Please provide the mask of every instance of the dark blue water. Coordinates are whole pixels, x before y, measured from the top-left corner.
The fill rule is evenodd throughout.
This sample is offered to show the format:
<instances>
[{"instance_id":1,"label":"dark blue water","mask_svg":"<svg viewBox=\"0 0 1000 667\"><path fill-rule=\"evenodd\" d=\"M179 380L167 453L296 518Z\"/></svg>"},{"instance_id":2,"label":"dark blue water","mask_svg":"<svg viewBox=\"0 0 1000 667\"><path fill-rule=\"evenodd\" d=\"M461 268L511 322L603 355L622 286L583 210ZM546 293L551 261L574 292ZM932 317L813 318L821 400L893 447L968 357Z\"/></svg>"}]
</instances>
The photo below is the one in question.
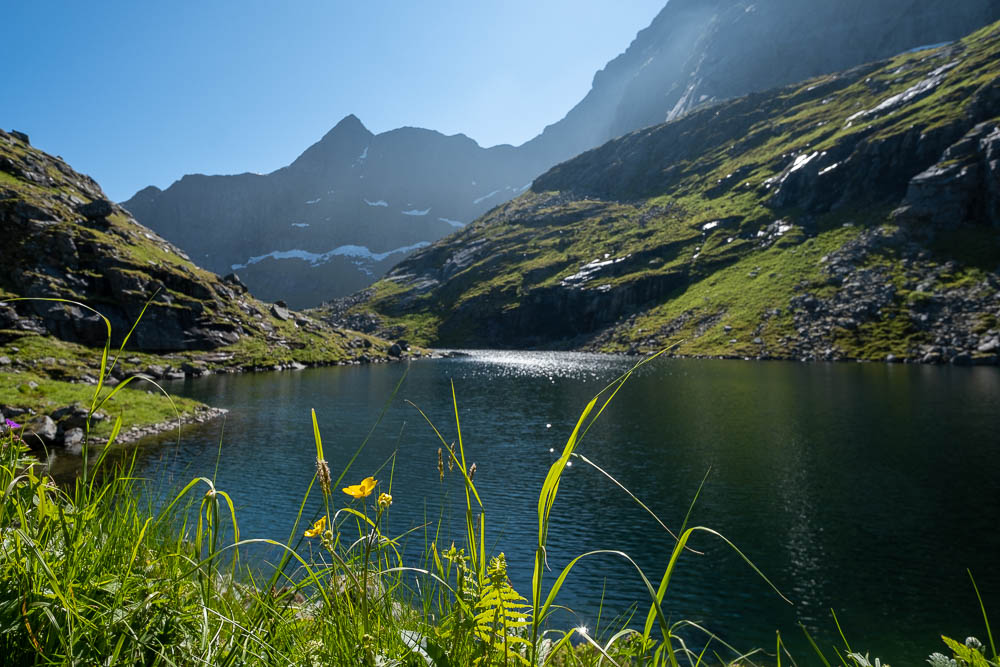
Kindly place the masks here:
<instances>
[{"instance_id":1,"label":"dark blue water","mask_svg":"<svg viewBox=\"0 0 1000 667\"><path fill-rule=\"evenodd\" d=\"M777 629L794 648L799 664L810 664L799 622L829 647L837 633L829 610L834 609L853 648L896 664L919 664L932 651L943 650L938 635L986 637L981 615L966 569L971 568L989 609L1000 619L1000 373L996 368L657 360L633 377L588 435L580 451L634 492L671 528L679 527L702 478L711 471L693 514L693 522L717 529L747 554L794 604L785 603L719 539L703 536L691 543L705 555L684 554L667 596L670 618L697 621L739 648L773 648ZM411 364L402 387L344 481L352 484L373 473L395 498L386 532L398 534L426 521L459 539L464 529L462 486L457 473L437 480L437 438L408 400L422 408L449 442L457 440L449 385L455 382L467 459L478 464L475 479L486 509L488 546L506 553L513 585L528 598L537 528L535 511L540 483L590 397L631 365L628 360L581 354L491 352ZM316 408L327 456L336 477L375 423L405 369L401 364L248 375L218 376L169 385L170 391L231 409L226 422L185 431L181 444L147 448L140 459L140 473L184 483L194 475L212 476L237 502L242 536L286 540L314 468L315 455L309 411ZM579 460L566 472L553 513L549 554L551 580L571 557L595 548L628 552L656 584L665 568L674 541L619 488ZM558 623L594 627L611 627L610 619L637 604L644 619L648 596L633 569L623 561L602 557L584 561L571 575L558 601L571 609ZM425 530L411 534L406 552L416 557L424 550ZM397 451L394 470L385 465Z\"/></svg>"}]
</instances>

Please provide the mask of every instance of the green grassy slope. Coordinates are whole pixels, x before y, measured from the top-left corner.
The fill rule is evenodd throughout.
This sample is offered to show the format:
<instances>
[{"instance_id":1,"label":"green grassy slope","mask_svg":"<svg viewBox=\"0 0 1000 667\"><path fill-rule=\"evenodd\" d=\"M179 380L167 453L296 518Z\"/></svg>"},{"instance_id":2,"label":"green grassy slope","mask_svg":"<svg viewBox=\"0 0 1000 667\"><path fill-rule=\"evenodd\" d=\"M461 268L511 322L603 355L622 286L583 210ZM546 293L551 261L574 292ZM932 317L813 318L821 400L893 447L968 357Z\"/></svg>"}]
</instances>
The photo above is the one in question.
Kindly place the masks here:
<instances>
[{"instance_id":1,"label":"green grassy slope","mask_svg":"<svg viewBox=\"0 0 1000 667\"><path fill-rule=\"evenodd\" d=\"M947 47L903 54L893 59L703 109L674 122L634 132L558 166L536 180L531 191L405 261L365 293L328 311L339 321L375 324L371 330L442 346L556 347L645 352L678 340L683 354L796 358L901 358L993 362L996 352L1000 243L985 148L1000 116L1000 25L995 24ZM962 172L931 193L943 202L939 212L923 190L908 195L913 177L931 167Z\"/></svg>"}]
</instances>

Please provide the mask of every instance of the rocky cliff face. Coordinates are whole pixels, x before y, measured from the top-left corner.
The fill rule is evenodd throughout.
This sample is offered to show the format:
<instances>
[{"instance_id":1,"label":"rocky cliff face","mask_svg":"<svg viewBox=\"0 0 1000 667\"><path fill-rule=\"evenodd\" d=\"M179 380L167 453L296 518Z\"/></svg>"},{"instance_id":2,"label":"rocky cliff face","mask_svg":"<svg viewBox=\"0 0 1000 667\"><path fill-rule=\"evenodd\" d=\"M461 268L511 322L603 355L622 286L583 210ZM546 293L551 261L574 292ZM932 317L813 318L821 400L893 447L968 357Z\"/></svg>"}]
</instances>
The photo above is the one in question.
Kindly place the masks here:
<instances>
[{"instance_id":1,"label":"rocky cliff face","mask_svg":"<svg viewBox=\"0 0 1000 667\"><path fill-rule=\"evenodd\" d=\"M109 320L117 343L146 309L130 340L129 349L156 352L187 350L228 350L227 359L292 357L312 345L312 361L350 359L349 335L278 305L264 304L249 295L245 286L234 275L224 279L194 266L185 253L133 219L126 210L107 200L97 183L69 167L61 158L50 156L32 147L24 134L0 132L0 228L4 238L0 254L0 348L27 337L52 336L63 341L103 347L108 333L105 323L91 311L53 299L78 301L98 310ZM388 345L378 344L372 354ZM13 301L20 296L31 300Z\"/></svg>"},{"instance_id":2,"label":"rocky cliff face","mask_svg":"<svg viewBox=\"0 0 1000 667\"><path fill-rule=\"evenodd\" d=\"M681 340L680 352L709 355L798 358L887 358L995 364L1000 332L1000 240L997 157L1000 120L1000 24L994 24L960 41L697 110L671 122L629 134L559 165L536 179L530 192L497 209L464 230L414 254L339 313L340 320L438 345L570 347L644 353Z\"/></svg>"},{"instance_id":3,"label":"rocky cliff face","mask_svg":"<svg viewBox=\"0 0 1000 667\"><path fill-rule=\"evenodd\" d=\"M190 253L196 263L223 274L235 268L257 296L305 306L361 289L421 246L442 237L523 192L536 176L555 164L630 131L672 119L707 104L897 54L905 49L955 39L1000 17L1000 4L992 0L881 0L875 3L862 0L670 0L649 27L640 32L626 51L595 75L592 90L567 116L521 147L501 146L485 149L463 135L449 136L409 127L374 136L350 115L289 166L267 175L186 176L164 191L148 187L123 204L137 219Z\"/></svg>"}]
</instances>

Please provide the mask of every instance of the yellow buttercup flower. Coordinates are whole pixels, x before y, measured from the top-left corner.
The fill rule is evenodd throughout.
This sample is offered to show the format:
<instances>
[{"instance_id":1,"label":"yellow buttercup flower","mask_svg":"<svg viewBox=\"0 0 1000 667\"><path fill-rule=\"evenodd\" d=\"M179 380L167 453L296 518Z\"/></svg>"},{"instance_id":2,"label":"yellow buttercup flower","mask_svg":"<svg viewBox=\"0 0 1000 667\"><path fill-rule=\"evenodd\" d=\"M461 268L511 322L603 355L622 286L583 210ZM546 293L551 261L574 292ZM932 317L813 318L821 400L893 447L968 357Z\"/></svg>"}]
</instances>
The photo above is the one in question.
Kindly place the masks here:
<instances>
[{"instance_id":1,"label":"yellow buttercup flower","mask_svg":"<svg viewBox=\"0 0 1000 667\"><path fill-rule=\"evenodd\" d=\"M392 503L392 495L385 493L381 493L378 498L377 503L380 508L384 510L389 507Z\"/></svg>"},{"instance_id":2,"label":"yellow buttercup flower","mask_svg":"<svg viewBox=\"0 0 1000 667\"><path fill-rule=\"evenodd\" d=\"M343 488L342 491L356 499L365 498L371 494L377 482L373 477L366 477L360 484L348 486Z\"/></svg>"},{"instance_id":3,"label":"yellow buttercup flower","mask_svg":"<svg viewBox=\"0 0 1000 667\"><path fill-rule=\"evenodd\" d=\"M315 522L312 528L305 531L304 535L308 538L316 537L321 534L324 530L326 525L327 518L325 515Z\"/></svg>"}]
</instances>

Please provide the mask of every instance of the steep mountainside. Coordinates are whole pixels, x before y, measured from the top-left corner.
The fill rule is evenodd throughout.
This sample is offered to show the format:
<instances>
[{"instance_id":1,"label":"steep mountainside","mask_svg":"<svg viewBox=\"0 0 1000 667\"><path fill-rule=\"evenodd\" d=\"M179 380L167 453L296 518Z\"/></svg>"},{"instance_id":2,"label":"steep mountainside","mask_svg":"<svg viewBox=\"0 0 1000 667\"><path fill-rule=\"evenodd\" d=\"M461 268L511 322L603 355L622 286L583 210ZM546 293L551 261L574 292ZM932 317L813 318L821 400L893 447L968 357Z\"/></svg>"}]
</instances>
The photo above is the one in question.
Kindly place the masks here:
<instances>
[{"instance_id":1,"label":"steep mountainside","mask_svg":"<svg viewBox=\"0 0 1000 667\"><path fill-rule=\"evenodd\" d=\"M149 186L123 204L137 219L190 253L196 263L223 274L235 268L258 297L287 300L297 308L349 293L370 283L419 246L434 241L524 191L533 178L555 164L624 133L677 117L699 106L897 54L906 49L957 38L1000 17L1000 4L994 0L878 0L671 0L648 28L640 32L627 50L595 75L592 90L567 116L521 147L501 146L485 149L463 135L451 136L408 127L374 136L350 115L289 166L267 175L186 176L164 191Z\"/></svg>"},{"instance_id":2,"label":"steep mountainside","mask_svg":"<svg viewBox=\"0 0 1000 667\"><path fill-rule=\"evenodd\" d=\"M681 340L680 353L733 356L808 358L904 358L932 361L996 363L1000 340L1000 24L994 24L961 41L697 110L675 121L631 133L554 168L536 180L530 192L498 208L460 232L414 254L367 291L326 310L331 318L439 346L554 346L644 352Z\"/></svg>"},{"instance_id":3,"label":"steep mountainside","mask_svg":"<svg viewBox=\"0 0 1000 667\"><path fill-rule=\"evenodd\" d=\"M0 301L21 297L75 300L99 310L110 320L117 340L127 333L149 299L153 298L130 340L129 349L153 353L199 351L218 365L231 366L301 362L347 361L359 355L364 343L356 334L340 331L283 307L261 303L232 275L225 279L196 267L183 252L134 220L125 210L107 200L96 182L70 168L61 158L51 156L31 147L25 134L0 132L0 227L5 241L0 246ZM107 333L105 324L94 314L61 302L33 300L0 302L0 355L10 363L38 370L27 354L44 348L48 341L103 346ZM47 366L69 365L70 347L53 342L68 358L50 360ZM368 340L374 354L389 347L384 342ZM191 362L199 356L192 352L183 359ZM349 343L357 338L356 349Z\"/></svg>"},{"instance_id":4,"label":"steep mountainside","mask_svg":"<svg viewBox=\"0 0 1000 667\"><path fill-rule=\"evenodd\" d=\"M633 130L671 120L701 106L893 56L908 49L957 39L1000 18L1000 4L991 0L957 0L945 3L929 0L743 0L671 0L647 28L641 31L627 50L595 75L591 92L563 118L523 147L563 160Z\"/></svg>"}]
</instances>

